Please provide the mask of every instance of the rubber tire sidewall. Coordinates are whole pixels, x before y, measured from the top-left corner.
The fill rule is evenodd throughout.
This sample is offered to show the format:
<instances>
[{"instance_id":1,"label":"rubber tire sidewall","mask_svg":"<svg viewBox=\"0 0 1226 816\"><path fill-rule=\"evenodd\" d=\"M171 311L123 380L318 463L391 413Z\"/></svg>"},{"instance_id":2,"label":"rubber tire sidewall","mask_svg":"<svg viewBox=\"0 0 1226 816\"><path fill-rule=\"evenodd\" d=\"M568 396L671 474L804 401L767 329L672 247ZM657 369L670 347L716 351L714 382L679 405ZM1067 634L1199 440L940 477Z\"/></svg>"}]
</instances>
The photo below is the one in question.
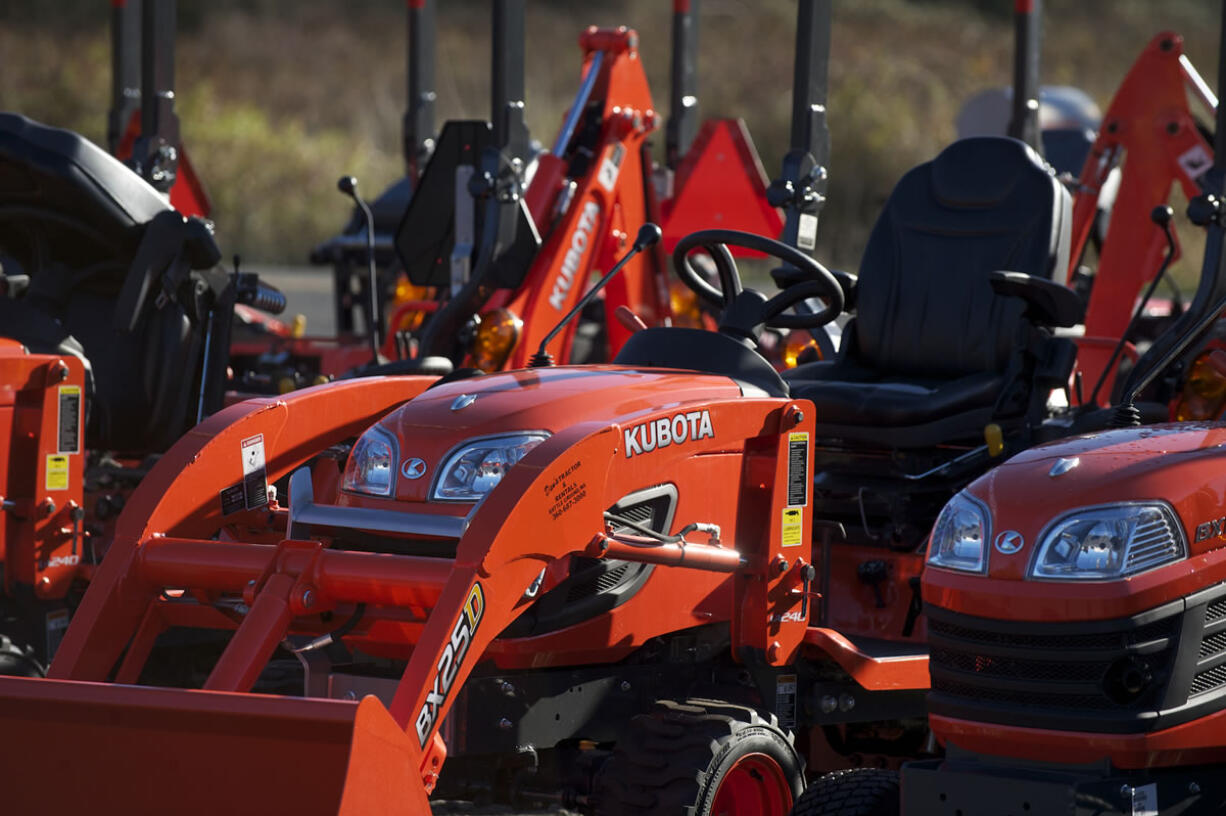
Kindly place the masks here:
<instances>
[{"instance_id":1,"label":"rubber tire sidewall","mask_svg":"<svg viewBox=\"0 0 1226 816\"><path fill-rule=\"evenodd\" d=\"M707 784L701 789L693 812L694 816L712 816L712 810L717 794L726 774L739 759L750 754L761 754L770 758L782 769L784 776L791 780L793 806L800 798L804 790L804 767L803 762L781 732L768 726L750 725L726 738L709 766Z\"/></svg>"}]
</instances>

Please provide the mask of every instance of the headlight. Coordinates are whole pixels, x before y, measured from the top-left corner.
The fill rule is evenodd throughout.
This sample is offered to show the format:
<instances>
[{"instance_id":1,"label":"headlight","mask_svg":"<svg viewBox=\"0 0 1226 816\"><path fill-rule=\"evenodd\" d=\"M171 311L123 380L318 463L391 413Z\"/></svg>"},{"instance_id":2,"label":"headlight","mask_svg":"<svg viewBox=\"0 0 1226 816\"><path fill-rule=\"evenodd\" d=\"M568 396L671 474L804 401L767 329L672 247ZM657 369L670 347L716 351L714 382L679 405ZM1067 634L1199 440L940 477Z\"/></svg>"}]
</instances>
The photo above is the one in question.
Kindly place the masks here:
<instances>
[{"instance_id":1,"label":"headlight","mask_svg":"<svg viewBox=\"0 0 1226 816\"><path fill-rule=\"evenodd\" d=\"M351 452L343 474L342 488L347 491L377 496L390 496L393 492L395 481L395 464L398 460L397 443L391 435L377 425L367 430L358 440Z\"/></svg>"},{"instance_id":2,"label":"headlight","mask_svg":"<svg viewBox=\"0 0 1226 816\"><path fill-rule=\"evenodd\" d=\"M547 432L538 431L492 437L470 441L451 454L440 471L432 493L432 499L456 501L478 501L491 491L520 459L549 436Z\"/></svg>"},{"instance_id":3,"label":"headlight","mask_svg":"<svg viewBox=\"0 0 1226 816\"><path fill-rule=\"evenodd\" d=\"M932 533L928 554L928 564L937 567L969 572L984 573L987 568L987 552L986 545L990 530L987 510L976 500L964 493L959 493L945 505L938 518Z\"/></svg>"},{"instance_id":4,"label":"headlight","mask_svg":"<svg viewBox=\"0 0 1226 816\"><path fill-rule=\"evenodd\" d=\"M1159 503L1137 503L1085 508L1074 511L1055 522L1042 537L1030 570L1030 577L1045 579L1082 580L1099 580L1117 578L1151 569L1187 557L1187 547L1181 528L1169 507Z\"/></svg>"}]
</instances>

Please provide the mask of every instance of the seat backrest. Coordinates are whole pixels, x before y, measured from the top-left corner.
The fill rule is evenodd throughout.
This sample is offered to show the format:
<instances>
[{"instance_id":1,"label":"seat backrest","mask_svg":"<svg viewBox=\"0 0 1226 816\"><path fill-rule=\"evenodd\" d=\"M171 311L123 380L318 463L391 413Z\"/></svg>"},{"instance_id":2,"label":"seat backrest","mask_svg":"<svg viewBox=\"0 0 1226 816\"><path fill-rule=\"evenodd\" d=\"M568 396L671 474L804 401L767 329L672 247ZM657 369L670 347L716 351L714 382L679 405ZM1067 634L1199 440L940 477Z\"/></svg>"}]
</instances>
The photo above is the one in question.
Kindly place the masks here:
<instances>
[{"instance_id":1,"label":"seat backrest","mask_svg":"<svg viewBox=\"0 0 1226 816\"><path fill-rule=\"evenodd\" d=\"M1042 159L1022 142L1004 137L973 137L953 143L934 160L910 170L895 187L872 232L860 267L854 358L880 372L916 376L955 377L983 371L1001 371L1006 366L1023 324L1024 305L1020 299L996 295L986 277L994 270L1018 271L1045 278L1064 272L1069 262L1071 198Z\"/></svg>"}]
</instances>

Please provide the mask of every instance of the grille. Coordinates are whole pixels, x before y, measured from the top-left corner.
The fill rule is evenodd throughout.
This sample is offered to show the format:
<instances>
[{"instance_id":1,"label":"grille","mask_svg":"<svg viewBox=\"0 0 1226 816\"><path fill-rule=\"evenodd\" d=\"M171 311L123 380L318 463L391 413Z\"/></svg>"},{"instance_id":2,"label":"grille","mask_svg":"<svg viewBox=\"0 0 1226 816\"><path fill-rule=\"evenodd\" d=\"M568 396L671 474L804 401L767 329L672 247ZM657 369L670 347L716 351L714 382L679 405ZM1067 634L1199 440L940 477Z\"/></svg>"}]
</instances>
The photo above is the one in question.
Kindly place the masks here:
<instances>
[{"instance_id":1,"label":"grille","mask_svg":"<svg viewBox=\"0 0 1226 816\"><path fill-rule=\"evenodd\" d=\"M1166 561L1181 550L1180 542L1171 527L1165 513L1161 513L1157 518L1138 525L1133 534L1125 571L1130 572L1141 571Z\"/></svg>"},{"instance_id":2,"label":"grille","mask_svg":"<svg viewBox=\"0 0 1226 816\"><path fill-rule=\"evenodd\" d=\"M1097 683L1102 680L1108 665L1100 661L1075 663L1020 659L1012 657L977 655L934 647L930 650L930 660L938 665L981 676L995 677L1018 680L1030 680L1042 683Z\"/></svg>"},{"instance_id":3,"label":"grille","mask_svg":"<svg viewBox=\"0 0 1226 816\"><path fill-rule=\"evenodd\" d=\"M932 683L933 691L986 702L1003 703L1015 706L1025 706L1079 710L1117 710L1121 708L1103 695L1052 693L984 688L980 686L934 677Z\"/></svg>"},{"instance_id":4,"label":"grille","mask_svg":"<svg viewBox=\"0 0 1226 816\"><path fill-rule=\"evenodd\" d=\"M1205 637L1202 641L1199 652L1199 658L1204 659L1218 654L1226 650L1226 630Z\"/></svg>"},{"instance_id":5,"label":"grille","mask_svg":"<svg viewBox=\"0 0 1226 816\"><path fill-rule=\"evenodd\" d=\"M1190 697L1217 689L1226 684L1226 665L1219 666L1197 674L1193 679L1190 688Z\"/></svg>"},{"instance_id":6,"label":"grille","mask_svg":"<svg viewBox=\"0 0 1226 816\"><path fill-rule=\"evenodd\" d=\"M1115 712L1136 712L1151 706L1165 684L1168 668L1175 652L1179 616L1175 615L1130 629L1123 620L1116 631L1092 633L1060 632L1036 623L1031 632L1002 632L966 625L965 618L954 624L937 616L929 616L930 662L933 690L961 698L961 704L1009 705L1021 720L1048 711L1085 710ZM1140 693L1129 694L1120 687L1120 673L1136 666L1152 679ZM1140 645L1148 645L1143 654Z\"/></svg>"},{"instance_id":7,"label":"grille","mask_svg":"<svg viewBox=\"0 0 1226 816\"><path fill-rule=\"evenodd\" d=\"M1116 650L1142 643L1168 638L1172 635L1176 622L1174 617L1150 623L1132 630L1100 633L1074 634L1045 634L996 632L969 628L934 619L929 621L929 631L934 634L985 645L1004 646L1021 649L1066 650ZM973 648L973 644L968 642L967 647Z\"/></svg>"},{"instance_id":8,"label":"grille","mask_svg":"<svg viewBox=\"0 0 1226 816\"><path fill-rule=\"evenodd\" d=\"M1226 598L1211 602L1206 609L1205 618L1206 624L1214 623L1221 620L1226 619Z\"/></svg>"}]
</instances>

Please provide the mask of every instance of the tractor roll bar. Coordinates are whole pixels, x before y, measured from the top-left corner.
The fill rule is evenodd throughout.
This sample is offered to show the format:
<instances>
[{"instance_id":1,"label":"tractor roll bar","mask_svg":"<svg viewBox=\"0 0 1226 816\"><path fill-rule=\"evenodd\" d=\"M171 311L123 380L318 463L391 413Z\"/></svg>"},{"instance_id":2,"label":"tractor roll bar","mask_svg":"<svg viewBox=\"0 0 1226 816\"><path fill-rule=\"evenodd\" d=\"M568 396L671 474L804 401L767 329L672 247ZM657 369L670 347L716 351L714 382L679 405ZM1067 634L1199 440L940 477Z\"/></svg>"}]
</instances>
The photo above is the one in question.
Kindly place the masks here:
<instances>
[{"instance_id":1,"label":"tractor roll bar","mask_svg":"<svg viewBox=\"0 0 1226 816\"><path fill-rule=\"evenodd\" d=\"M407 22L408 51L407 56L407 87L408 103L402 125L403 151L407 176L412 182L416 181L434 149L434 113L436 94L434 87L435 75L436 0L409 0Z\"/></svg>"}]
</instances>

